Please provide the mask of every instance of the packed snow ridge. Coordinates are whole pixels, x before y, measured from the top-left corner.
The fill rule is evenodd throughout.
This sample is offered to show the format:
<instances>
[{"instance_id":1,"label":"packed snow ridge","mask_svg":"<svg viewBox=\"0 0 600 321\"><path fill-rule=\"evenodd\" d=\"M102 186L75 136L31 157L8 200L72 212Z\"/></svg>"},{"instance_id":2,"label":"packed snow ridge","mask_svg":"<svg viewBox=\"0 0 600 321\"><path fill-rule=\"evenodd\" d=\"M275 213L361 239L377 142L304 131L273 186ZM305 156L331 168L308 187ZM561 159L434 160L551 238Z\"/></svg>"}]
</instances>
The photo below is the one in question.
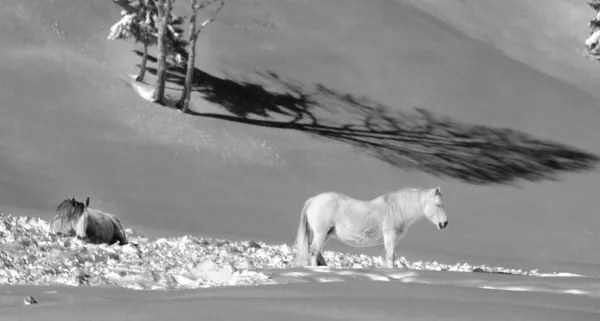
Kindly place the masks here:
<instances>
[{"instance_id":1,"label":"packed snow ridge","mask_svg":"<svg viewBox=\"0 0 600 321\"><path fill-rule=\"evenodd\" d=\"M58 236L50 232L49 223L40 218L0 214L0 284L16 284L90 286L110 285L143 290L174 290L236 285L258 285L279 283L270 276L270 270L289 268L296 249L285 244L273 245L252 241L232 242L226 240L185 236L176 238L161 238L149 239L129 229L125 230L130 244L122 246L116 244L111 246L87 244L76 238ZM435 271L488 272L535 276L565 276L565 274L506 269L500 267L472 266L466 263L451 265L434 262L409 262L402 256L396 263L403 268L398 271L423 270ZM324 250L323 255L327 261L330 269L375 268L381 267L382 259L378 256L354 255Z\"/></svg>"}]
</instances>

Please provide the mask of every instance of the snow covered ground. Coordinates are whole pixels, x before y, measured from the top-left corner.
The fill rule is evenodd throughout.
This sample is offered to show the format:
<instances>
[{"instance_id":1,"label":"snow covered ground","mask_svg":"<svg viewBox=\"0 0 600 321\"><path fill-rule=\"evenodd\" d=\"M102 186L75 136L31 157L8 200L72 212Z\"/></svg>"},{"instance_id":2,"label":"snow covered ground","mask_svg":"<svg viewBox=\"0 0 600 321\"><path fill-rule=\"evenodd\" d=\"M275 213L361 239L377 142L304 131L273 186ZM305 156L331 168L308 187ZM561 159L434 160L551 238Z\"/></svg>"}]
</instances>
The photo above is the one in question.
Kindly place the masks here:
<instances>
[{"instance_id":1,"label":"snow covered ground","mask_svg":"<svg viewBox=\"0 0 600 321\"><path fill-rule=\"evenodd\" d=\"M589 296L600 296L600 279L562 271L526 270L507 269L496 266L473 266L467 263L411 262L401 256L397 261L398 269L381 269L381 257L325 251L324 255L329 267L292 267L295 248L286 244L273 245L255 241L234 242L226 240L185 236L174 238L147 238L127 229L130 244L112 246L87 244L75 238L57 236L49 232L49 224L41 218L0 214L0 253L4 266L0 273L0 284L40 285L103 286L110 285L141 290L161 290L192 289L225 286L247 286L292 283L344 282L358 280L435 284L449 284L460 286L511 291L550 292ZM473 272L467 274L457 272Z\"/></svg>"},{"instance_id":2,"label":"snow covered ground","mask_svg":"<svg viewBox=\"0 0 600 321\"><path fill-rule=\"evenodd\" d=\"M321 320L363 320L368 317L379 320L523 320L597 320L600 315L597 301L600 296L600 277L573 274L565 271L512 270L489 266L472 266L466 263L411 262L402 257L397 262L402 268L390 269L380 268L382 258L325 251L324 256L331 266L326 268L288 267L295 250L286 244L273 245L252 241L239 242L186 236L175 238L146 238L129 229L130 244L123 246L90 245L73 238L59 237L49 233L47 222L40 218L0 214L0 284L0 306L4 320L68 320L73 319L104 320L163 320L170 317L179 320L213 320L263 320L267 318L282 320L303 320L310 318Z\"/></svg>"}]
</instances>

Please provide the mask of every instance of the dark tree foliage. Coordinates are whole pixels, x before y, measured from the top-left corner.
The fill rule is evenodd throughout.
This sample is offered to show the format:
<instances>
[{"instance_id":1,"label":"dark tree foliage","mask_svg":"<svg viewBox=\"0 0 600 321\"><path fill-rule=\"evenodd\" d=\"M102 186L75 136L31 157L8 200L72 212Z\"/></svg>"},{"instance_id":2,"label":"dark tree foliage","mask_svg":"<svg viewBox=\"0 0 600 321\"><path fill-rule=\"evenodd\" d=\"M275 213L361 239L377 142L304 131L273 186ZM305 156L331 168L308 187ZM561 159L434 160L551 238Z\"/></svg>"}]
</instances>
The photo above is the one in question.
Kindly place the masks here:
<instances>
[{"instance_id":1,"label":"dark tree foliage","mask_svg":"<svg viewBox=\"0 0 600 321\"><path fill-rule=\"evenodd\" d=\"M600 49L598 45L600 41L600 0L592 0L587 3L597 14L594 18L590 20L589 25L590 32L590 36L586 39L585 44L586 49L591 58L595 60L600 60Z\"/></svg>"}]
</instances>

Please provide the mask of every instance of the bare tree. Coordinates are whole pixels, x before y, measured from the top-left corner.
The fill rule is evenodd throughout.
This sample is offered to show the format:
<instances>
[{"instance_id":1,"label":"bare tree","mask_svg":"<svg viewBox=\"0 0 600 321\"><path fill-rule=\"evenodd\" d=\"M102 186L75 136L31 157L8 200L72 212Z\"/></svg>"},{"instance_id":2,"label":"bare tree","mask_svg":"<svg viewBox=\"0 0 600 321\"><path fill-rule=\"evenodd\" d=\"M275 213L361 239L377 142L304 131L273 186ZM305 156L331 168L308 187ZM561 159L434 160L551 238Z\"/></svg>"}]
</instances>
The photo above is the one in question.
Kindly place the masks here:
<instances>
[{"instance_id":1,"label":"bare tree","mask_svg":"<svg viewBox=\"0 0 600 321\"><path fill-rule=\"evenodd\" d=\"M181 97L177 105L184 113L188 111L191 92L194 80L195 61L196 51L196 42L199 35L209 23L213 22L220 11L229 0L207 0L202 1L196 0L190 0L192 13L189 20L189 29L187 67L184 86ZM220 1L219 7L212 13L208 19L201 23L199 27L197 25L197 15L200 10L218 1Z\"/></svg>"},{"instance_id":2,"label":"bare tree","mask_svg":"<svg viewBox=\"0 0 600 321\"><path fill-rule=\"evenodd\" d=\"M158 11L157 22L157 27L158 31L157 35L158 51L159 49L158 60L157 77L153 100L161 105L165 105L164 97L167 72L167 43L166 36L172 8L172 2L175 0L151 0L154 1Z\"/></svg>"}]
</instances>

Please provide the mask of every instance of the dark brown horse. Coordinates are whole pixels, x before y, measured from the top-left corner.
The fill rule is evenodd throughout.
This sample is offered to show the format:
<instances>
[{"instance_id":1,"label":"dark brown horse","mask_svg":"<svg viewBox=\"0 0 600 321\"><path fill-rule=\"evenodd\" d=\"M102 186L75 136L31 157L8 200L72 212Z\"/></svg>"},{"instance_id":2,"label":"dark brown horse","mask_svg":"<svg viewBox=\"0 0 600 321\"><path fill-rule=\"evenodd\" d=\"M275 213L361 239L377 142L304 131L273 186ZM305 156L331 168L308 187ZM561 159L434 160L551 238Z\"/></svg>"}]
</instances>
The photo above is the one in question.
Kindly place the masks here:
<instances>
[{"instance_id":1,"label":"dark brown horse","mask_svg":"<svg viewBox=\"0 0 600 321\"><path fill-rule=\"evenodd\" d=\"M75 236L87 242L95 244L101 244L103 243L111 245L117 242L121 245L128 244L125 232L119 219L113 214L103 212L89 207L90 200L88 196L85 203L80 202L73 198L63 200L56 209L55 214L50 224L52 232L59 235L71 236Z\"/></svg>"}]
</instances>

